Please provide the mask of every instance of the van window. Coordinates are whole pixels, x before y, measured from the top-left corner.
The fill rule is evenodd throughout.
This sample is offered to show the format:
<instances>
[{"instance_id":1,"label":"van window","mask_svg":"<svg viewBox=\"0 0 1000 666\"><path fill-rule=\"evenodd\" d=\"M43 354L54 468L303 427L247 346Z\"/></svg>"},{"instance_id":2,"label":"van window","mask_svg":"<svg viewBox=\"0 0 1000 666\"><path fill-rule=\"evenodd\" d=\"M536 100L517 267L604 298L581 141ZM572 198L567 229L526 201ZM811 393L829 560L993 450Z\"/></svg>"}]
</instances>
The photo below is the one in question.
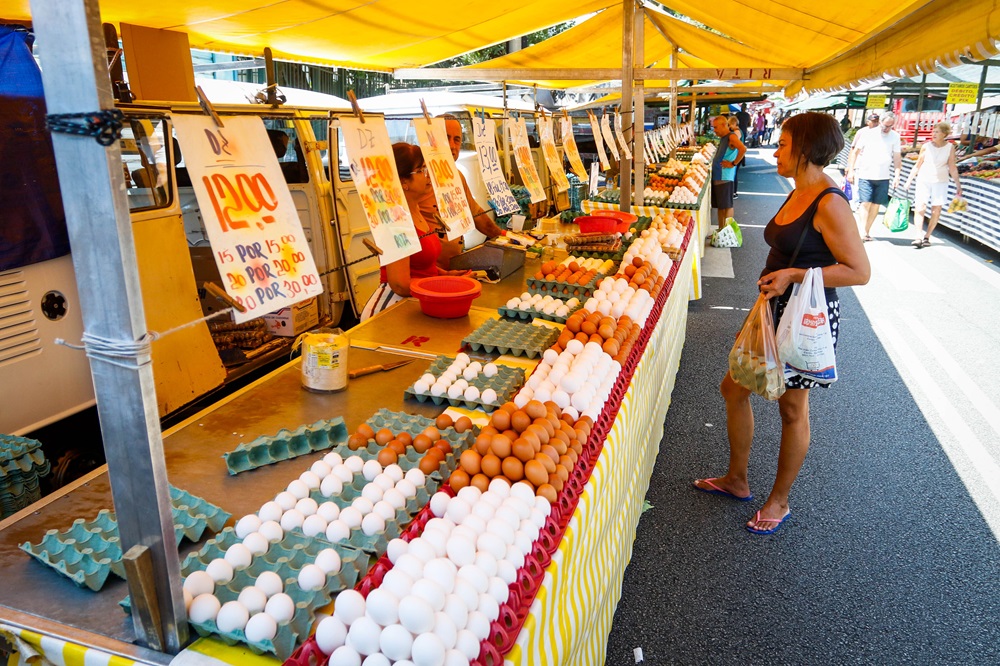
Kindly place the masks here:
<instances>
[{"instance_id":1,"label":"van window","mask_svg":"<svg viewBox=\"0 0 1000 666\"><path fill-rule=\"evenodd\" d=\"M123 173L126 185L126 192L130 211L148 210L168 207L171 202L170 174L169 161L178 155L165 142L165 122L161 119L146 119L130 118L123 128L120 141Z\"/></svg>"},{"instance_id":2,"label":"van window","mask_svg":"<svg viewBox=\"0 0 1000 666\"><path fill-rule=\"evenodd\" d=\"M309 183L309 177L304 155L294 123L290 120L264 118L264 122L271 145L276 155L283 174L287 183L292 184Z\"/></svg>"}]
</instances>

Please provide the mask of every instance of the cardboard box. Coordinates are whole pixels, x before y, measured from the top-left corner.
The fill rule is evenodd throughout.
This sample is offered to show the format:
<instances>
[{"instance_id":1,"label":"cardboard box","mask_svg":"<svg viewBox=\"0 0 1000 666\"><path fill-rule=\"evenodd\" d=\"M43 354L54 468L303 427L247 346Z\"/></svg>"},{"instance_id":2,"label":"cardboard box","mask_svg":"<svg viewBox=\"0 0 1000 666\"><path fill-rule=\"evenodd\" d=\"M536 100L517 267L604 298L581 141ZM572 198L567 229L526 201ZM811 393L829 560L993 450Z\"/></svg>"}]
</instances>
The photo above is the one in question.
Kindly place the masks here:
<instances>
[{"instance_id":1,"label":"cardboard box","mask_svg":"<svg viewBox=\"0 0 1000 666\"><path fill-rule=\"evenodd\" d=\"M317 325L319 320L317 297L304 301L263 316L269 332L277 336L294 337Z\"/></svg>"}]
</instances>

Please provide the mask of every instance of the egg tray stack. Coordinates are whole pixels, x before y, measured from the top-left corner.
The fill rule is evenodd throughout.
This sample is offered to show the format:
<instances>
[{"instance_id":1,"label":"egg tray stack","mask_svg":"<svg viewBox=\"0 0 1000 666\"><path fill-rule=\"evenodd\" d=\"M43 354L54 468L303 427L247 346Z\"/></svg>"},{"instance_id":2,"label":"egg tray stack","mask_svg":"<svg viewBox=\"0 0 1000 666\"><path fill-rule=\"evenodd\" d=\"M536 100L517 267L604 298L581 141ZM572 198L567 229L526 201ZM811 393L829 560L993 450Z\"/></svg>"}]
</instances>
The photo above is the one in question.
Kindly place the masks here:
<instances>
[{"instance_id":1,"label":"egg tray stack","mask_svg":"<svg viewBox=\"0 0 1000 666\"><path fill-rule=\"evenodd\" d=\"M436 427L435 419L401 412L395 412L382 408L366 422L375 431L385 428L396 434L407 431L413 437L429 427ZM452 452L445 455L442 465L447 473L443 474L440 469L428 475L440 484L457 467L459 455L471 447L479 431L478 426L460 433L451 427L439 431L442 437L448 441L452 448ZM399 459L398 463L404 471L417 467L423 455L418 453L412 448L408 448L406 454ZM361 454L364 459L375 459L382 447L371 442L366 449L360 449L356 453Z\"/></svg>"},{"instance_id":2,"label":"egg tray stack","mask_svg":"<svg viewBox=\"0 0 1000 666\"><path fill-rule=\"evenodd\" d=\"M595 293L597 282L605 275L597 274L584 285L567 283L567 282L543 280L532 277L526 280L527 290L533 294L551 295L555 297L576 297L584 301Z\"/></svg>"},{"instance_id":3,"label":"egg tray stack","mask_svg":"<svg viewBox=\"0 0 1000 666\"><path fill-rule=\"evenodd\" d=\"M219 637L227 645L244 644L257 654L274 654L282 661L291 656L298 644L308 636L315 619L316 612L327 606L340 591L354 587L359 579L366 575L369 567L367 555L351 547L331 543L317 537L308 537L293 533L285 533L281 541L270 545L266 554L254 557L249 566L235 571L233 579L225 585L216 584L215 593L221 604L236 600L243 589L254 585L257 576L266 571L271 571L279 575L284 583L284 591L295 603L294 615L290 621L279 623L275 639L256 642L248 641L243 631L220 632L214 620L198 623L188 621L199 635ZM313 563L319 552L329 548L335 550L341 558L341 570L336 576L328 576L326 587L313 591L303 590L298 584L298 573L304 565ZM195 571L206 570L211 561L223 558L228 547L241 542L232 528L226 528L215 538L210 540L198 551L187 556L181 564L181 574L185 578ZM130 612L130 597L125 597L119 604L126 612Z\"/></svg>"},{"instance_id":4,"label":"egg tray stack","mask_svg":"<svg viewBox=\"0 0 1000 666\"><path fill-rule=\"evenodd\" d=\"M261 436L248 443L242 443L233 451L223 454L230 476L236 474L318 451L325 450L346 442L348 435L346 427L341 417L328 420L322 420L310 425L303 425L293 430L283 429L273 436Z\"/></svg>"},{"instance_id":5,"label":"egg tray stack","mask_svg":"<svg viewBox=\"0 0 1000 666\"><path fill-rule=\"evenodd\" d=\"M633 242L640 237L641 232L649 228L653 219L649 217L641 217L635 223L630 224L630 230L635 230L631 238L622 237L621 242L621 246L616 252L602 252L582 250L578 248L573 249L574 256L582 258L594 258L604 260L610 260L619 265L623 259L626 252Z\"/></svg>"},{"instance_id":6,"label":"egg tray stack","mask_svg":"<svg viewBox=\"0 0 1000 666\"><path fill-rule=\"evenodd\" d=\"M533 308L526 310L522 310L518 308L509 308L505 306L499 306L498 313L502 316L512 319L526 321L530 321L537 318L562 324L565 324L567 319L574 313L584 307L582 302L579 305L569 311L565 317L560 317L556 315L542 312Z\"/></svg>"},{"instance_id":7,"label":"egg tray stack","mask_svg":"<svg viewBox=\"0 0 1000 666\"><path fill-rule=\"evenodd\" d=\"M406 396L422 402L430 401L437 405L447 404L456 407L464 407L470 409L482 409L487 412L491 412L510 400L525 383L525 373L523 369L497 365L497 374L493 377L487 377L480 372L469 384L479 389L480 393L487 389L493 389L497 395L496 403L486 403L480 399L474 400L468 400L464 398L450 398L447 394L440 396L434 396L429 393L417 393L412 385L403 392ZM438 378L447 370L455 359L444 355L437 358L426 371Z\"/></svg>"},{"instance_id":8,"label":"egg tray stack","mask_svg":"<svg viewBox=\"0 0 1000 666\"><path fill-rule=\"evenodd\" d=\"M125 576L118 526L113 511L101 510L93 521L75 520L71 528L62 532L54 529L48 530L39 544L21 543L20 548L38 561L70 579L78 586L99 591L112 573L124 580ZM170 487L175 535L178 544L186 537L193 542L199 541L206 529L218 532L229 518L231 514L185 491Z\"/></svg>"},{"instance_id":9,"label":"egg tray stack","mask_svg":"<svg viewBox=\"0 0 1000 666\"><path fill-rule=\"evenodd\" d=\"M41 499L40 480L50 472L51 466L44 453L38 440L10 435L0 435L0 519L7 517Z\"/></svg>"},{"instance_id":10,"label":"egg tray stack","mask_svg":"<svg viewBox=\"0 0 1000 666\"><path fill-rule=\"evenodd\" d=\"M554 344L559 335L559 330L546 326L539 326L500 319L489 319L462 341L464 345L476 352L506 354L534 359Z\"/></svg>"}]
</instances>

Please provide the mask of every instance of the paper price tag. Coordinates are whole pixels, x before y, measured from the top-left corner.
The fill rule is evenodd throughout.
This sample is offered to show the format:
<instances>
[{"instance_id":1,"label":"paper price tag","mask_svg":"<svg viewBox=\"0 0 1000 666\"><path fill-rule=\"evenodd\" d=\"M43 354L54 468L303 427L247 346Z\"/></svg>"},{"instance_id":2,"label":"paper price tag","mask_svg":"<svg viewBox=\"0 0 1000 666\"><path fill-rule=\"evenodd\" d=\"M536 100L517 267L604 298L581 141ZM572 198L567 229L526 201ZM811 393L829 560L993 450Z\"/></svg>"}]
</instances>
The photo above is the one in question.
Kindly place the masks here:
<instances>
[{"instance_id":1,"label":"paper price tag","mask_svg":"<svg viewBox=\"0 0 1000 666\"><path fill-rule=\"evenodd\" d=\"M261 119L247 116L227 117L224 128L220 128L207 116L179 115L174 118L174 125L225 291L246 309L245 313L234 312L235 322L241 323L321 294L323 288L293 201Z\"/></svg>"},{"instance_id":2,"label":"paper price tag","mask_svg":"<svg viewBox=\"0 0 1000 666\"><path fill-rule=\"evenodd\" d=\"M430 123L423 116L411 120L434 189L438 212L448 229L447 236L448 240L455 240L474 228L474 220L465 193L465 189L450 149L447 138L444 118L431 119Z\"/></svg>"},{"instance_id":3,"label":"paper price tag","mask_svg":"<svg viewBox=\"0 0 1000 666\"><path fill-rule=\"evenodd\" d=\"M610 164L604 146L604 141L599 123L594 113L588 110L588 115L602 171L610 169Z\"/></svg>"},{"instance_id":4,"label":"paper price tag","mask_svg":"<svg viewBox=\"0 0 1000 666\"><path fill-rule=\"evenodd\" d=\"M535 203L545 200L546 196L532 158L531 151L528 141L526 126L523 117L515 120L507 118L504 123L510 135L517 167L525 187L529 190L531 203Z\"/></svg>"},{"instance_id":5,"label":"paper price tag","mask_svg":"<svg viewBox=\"0 0 1000 666\"><path fill-rule=\"evenodd\" d=\"M614 124L615 134L621 147L626 159L631 161L632 154L625 139L622 128L622 115L616 113L614 117Z\"/></svg>"},{"instance_id":6,"label":"paper price tag","mask_svg":"<svg viewBox=\"0 0 1000 666\"><path fill-rule=\"evenodd\" d=\"M513 195L503 173L498 154L496 143L496 125L494 120L473 116L472 121L474 142L476 146L478 163L490 198L496 209L496 214L500 216L520 212L520 205Z\"/></svg>"},{"instance_id":7,"label":"paper price tag","mask_svg":"<svg viewBox=\"0 0 1000 666\"><path fill-rule=\"evenodd\" d=\"M537 123L544 160L558 192L563 192L569 190L569 183L562 165L562 160L555 145L551 120L545 117L538 117Z\"/></svg>"},{"instance_id":8,"label":"paper price tag","mask_svg":"<svg viewBox=\"0 0 1000 666\"><path fill-rule=\"evenodd\" d=\"M587 180L587 172L580 156L573 132L572 121L570 117L565 116L560 119L563 146L564 152L570 163L571 169L576 176L582 181Z\"/></svg>"},{"instance_id":9,"label":"paper price tag","mask_svg":"<svg viewBox=\"0 0 1000 666\"><path fill-rule=\"evenodd\" d=\"M620 154L610 126L610 120L609 113L604 113L600 120L601 133L604 141L608 147L612 155L616 161L620 161Z\"/></svg>"}]
</instances>

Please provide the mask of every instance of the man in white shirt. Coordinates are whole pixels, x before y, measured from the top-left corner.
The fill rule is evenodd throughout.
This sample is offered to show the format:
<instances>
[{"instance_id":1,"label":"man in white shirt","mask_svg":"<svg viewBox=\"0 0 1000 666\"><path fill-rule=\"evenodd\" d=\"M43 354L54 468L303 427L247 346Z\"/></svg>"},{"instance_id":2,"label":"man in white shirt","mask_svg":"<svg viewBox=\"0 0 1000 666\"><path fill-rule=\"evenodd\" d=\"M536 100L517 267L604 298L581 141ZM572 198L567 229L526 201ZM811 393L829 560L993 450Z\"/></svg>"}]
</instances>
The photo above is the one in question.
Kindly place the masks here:
<instances>
[{"instance_id":1,"label":"man in white shirt","mask_svg":"<svg viewBox=\"0 0 1000 666\"><path fill-rule=\"evenodd\" d=\"M854 181L856 175L856 185L865 226L864 242L871 241L870 230L882 205L887 205L889 201L890 177L890 166L895 167L892 182L892 189L898 187L901 165L901 142L899 134L892 129L895 122L895 115L890 112L882 116L877 127L860 129L856 136L846 175L847 179Z\"/></svg>"}]
</instances>

